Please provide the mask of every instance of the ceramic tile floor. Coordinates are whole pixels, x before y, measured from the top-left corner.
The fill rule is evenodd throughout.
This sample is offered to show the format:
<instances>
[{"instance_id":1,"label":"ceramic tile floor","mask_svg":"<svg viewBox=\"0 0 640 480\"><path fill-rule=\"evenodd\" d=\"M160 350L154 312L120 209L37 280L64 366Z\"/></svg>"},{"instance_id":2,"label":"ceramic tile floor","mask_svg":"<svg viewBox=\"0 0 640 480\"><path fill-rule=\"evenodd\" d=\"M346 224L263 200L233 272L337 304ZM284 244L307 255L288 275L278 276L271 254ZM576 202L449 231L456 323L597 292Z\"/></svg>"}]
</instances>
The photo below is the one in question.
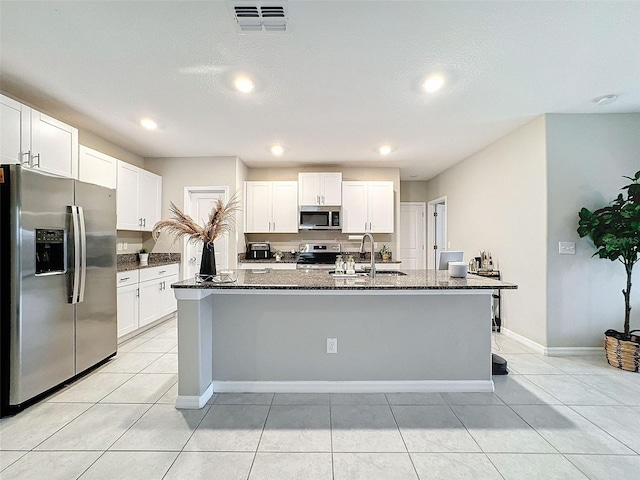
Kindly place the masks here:
<instances>
[{"instance_id":1,"label":"ceramic tile floor","mask_svg":"<svg viewBox=\"0 0 640 480\"><path fill-rule=\"evenodd\" d=\"M87 376L18 415L0 420L0 476L1 480L25 479L150 479L244 479L365 480L488 479L555 479L628 480L640 478L640 375L608 367L602 355L570 358L552 358L539 355L503 335L494 336L494 349L509 361L510 375L494 377L496 393L416 394L219 394L202 410L178 411L173 405L177 391L176 319L170 320L122 344L116 358Z\"/></svg>"}]
</instances>

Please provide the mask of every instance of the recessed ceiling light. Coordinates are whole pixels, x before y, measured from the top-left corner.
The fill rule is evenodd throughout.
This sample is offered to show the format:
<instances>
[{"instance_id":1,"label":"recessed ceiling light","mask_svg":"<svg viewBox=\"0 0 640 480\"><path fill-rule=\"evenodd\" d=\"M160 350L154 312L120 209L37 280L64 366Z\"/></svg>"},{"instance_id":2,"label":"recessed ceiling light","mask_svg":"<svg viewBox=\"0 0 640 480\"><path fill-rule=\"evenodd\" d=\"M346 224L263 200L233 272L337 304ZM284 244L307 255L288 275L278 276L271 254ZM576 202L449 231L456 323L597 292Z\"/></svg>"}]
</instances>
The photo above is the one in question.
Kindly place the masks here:
<instances>
[{"instance_id":1,"label":"recessed ceiling light","mask_svg":"<svg viewBox=\"0 0 640 480\"><path fill-rule=\"evenodd\" d=\"M153 130L157 128L157 123L154 121L148 118L144 118L140 120L140 125L149 130Z\"/></svg>"},{"instance_id":2,"label":"recessed ceiling light","mask_svg":"<svg viewBox=\"0 0 640 480\"><path fill-rule=\"evenodd\" d=\"M271 151L273 155L279 156L283 154L284 150L284 148L280 145L275 145L271 147Z\"/></svg>"},{"instance_id":3,"label":"recessed ceiling light","mask_svg":"<svg viewBox=\"0 0 640 480\"><path fill-rule=\"evenodd\" d=\"M443 86L444 82L444 78L439 75L433 75L426 79L423 85L424 90L430 93L436 92L438 90Z\"/></svg>"},{"instance_id":4,"label":"recessed ceiling light","mask_svg":"<svg viewBox=\"0 0 640 480\"><path fill-rule=\"evenodd\" d=\"M387 145L384 145L379 148L379 151L381 155L386 155L390 153L391 151L391 146Z\"/></svg>"},{"instance_id":5,"label":"recessed ceiling light","mask_svg":"<svg viewBox=\"0 0 640 480\"><path fill-rule=\"evenodd\" d=\"M592 102L596 103L599 105L606 105L614 102L618 99L617 95L610 94L612 95L606 95L598 97L593 99Z\"/></svg>"},{"instance_id":6,"label":"recessed ceiling light","mask_svg":"<svg viewBox=\"0 0 640 480\"><path fill-rule=\"evenodd\" d=\"M244 77L238 77L234 82L235 88L241 92L246 93L248 93L252 91L255 87L255 85L253 81L248 78Z\"/></svg>"}]
</instances>

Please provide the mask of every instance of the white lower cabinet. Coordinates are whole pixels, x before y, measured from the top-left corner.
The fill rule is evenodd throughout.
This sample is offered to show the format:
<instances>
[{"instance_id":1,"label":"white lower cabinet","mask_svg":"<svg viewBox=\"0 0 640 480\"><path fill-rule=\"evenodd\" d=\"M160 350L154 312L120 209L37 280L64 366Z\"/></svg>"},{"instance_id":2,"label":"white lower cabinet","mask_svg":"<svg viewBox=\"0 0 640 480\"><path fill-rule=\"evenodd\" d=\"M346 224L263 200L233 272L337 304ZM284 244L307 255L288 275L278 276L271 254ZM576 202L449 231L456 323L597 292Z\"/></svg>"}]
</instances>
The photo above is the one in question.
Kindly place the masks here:
<instances>
[{"instance_id":1,"label":"white lower cabinet","mask_svg":"<svg viewBox=\"0 0 640 480\"><path fill-rule=\"evenodd\" d=\"M179 281L179 264L172 264L157 267L153 267L132 271L118 273L118 337L123 336L147 325L177 310L177 302L170 285ZM131 280L135 278L135 283L123 285L127 276Z\"/></svg>"},{"instance_id":2,"label":"white lower cabinet","mask_svg":"<svg viewBox=\"0 0 640 480\"><path fill-rule=\"evenodd\" d=\"M135 331L139 326L139 270L132 270L124 272L117 273L117 326L118 338Z\"/></svg>"},{"instance_id":3,"label":"white lower cabinet","mask_svg":"<svg viewBox=\"0 0 640 480\"><path fill-rule=\"evenodd\" d=\"M177 309L177 302L170 285L178 281L179 275L179 266L175 264L149 268L140 270L140 308L139 327L142 327L173 312Z\"/></svg>"}]
</instances>

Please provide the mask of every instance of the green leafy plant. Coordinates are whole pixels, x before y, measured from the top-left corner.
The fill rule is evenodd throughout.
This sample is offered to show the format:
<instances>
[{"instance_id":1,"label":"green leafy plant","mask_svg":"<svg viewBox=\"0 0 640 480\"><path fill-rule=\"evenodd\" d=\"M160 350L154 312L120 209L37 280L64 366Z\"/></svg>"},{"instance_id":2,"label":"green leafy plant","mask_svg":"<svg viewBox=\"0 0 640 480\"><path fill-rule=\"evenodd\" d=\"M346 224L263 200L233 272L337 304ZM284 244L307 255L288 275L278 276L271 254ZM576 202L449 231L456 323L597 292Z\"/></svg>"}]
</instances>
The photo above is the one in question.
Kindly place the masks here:
<instances>
[{"instance_id":1,"label":"green leafy plant","mask_svg":"<svg viewBox=\"0 0 640 480\"><path fill-rule=\"evenodd\" d=\"M633 182L621 188L626 194L621 193L608 206L592 211L586 208L582 208L579 213L579 225L577 232L581 238L587 236L594 242L596 250L593 256L612 261L619 261L624 265L627 277L626 288L622 290L625 301L625 310L624 333L625 338L630 338L629 325L631 308L630 302L632 271L634 265L639 261L640 249L640 170L632 177L625 177Z\"/></svg>"},{"instance_id":2,"label":"green leafy plant","mask_svg":"<svg viewBox=\"0 0 640 480\"><path fill-rule=\"evenodd\" d=\"M381 255L390 255L391 253L390 249L385 245L383 243L383 245L379 252L380 252Z\"/></svg>"}]
</instances>

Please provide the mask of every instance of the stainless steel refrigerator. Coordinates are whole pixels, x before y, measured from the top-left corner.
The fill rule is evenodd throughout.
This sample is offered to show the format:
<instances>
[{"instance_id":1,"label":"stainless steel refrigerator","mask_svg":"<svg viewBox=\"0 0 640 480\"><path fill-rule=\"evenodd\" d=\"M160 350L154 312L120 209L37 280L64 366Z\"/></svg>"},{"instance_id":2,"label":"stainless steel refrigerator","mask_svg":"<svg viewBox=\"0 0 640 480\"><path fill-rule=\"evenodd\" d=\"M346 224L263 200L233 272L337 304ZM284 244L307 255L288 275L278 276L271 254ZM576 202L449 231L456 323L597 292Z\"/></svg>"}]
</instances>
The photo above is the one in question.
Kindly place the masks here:
<instances>
[{"instance_id":1,"label":"stainless steel refrigerator","mask_svg":"<svg viewBox=\"0 0 640 480\"><path fill-rule=\"evenodd\" d=\"M0 309L2 314L0 327L1 389L1 414L5 415L28 404L32 400L115 354L117 350L116 291L116 199L115 190L66 178L49 175L14 165L1 165L0 170Z\"/></svg>"}]
</instances>

